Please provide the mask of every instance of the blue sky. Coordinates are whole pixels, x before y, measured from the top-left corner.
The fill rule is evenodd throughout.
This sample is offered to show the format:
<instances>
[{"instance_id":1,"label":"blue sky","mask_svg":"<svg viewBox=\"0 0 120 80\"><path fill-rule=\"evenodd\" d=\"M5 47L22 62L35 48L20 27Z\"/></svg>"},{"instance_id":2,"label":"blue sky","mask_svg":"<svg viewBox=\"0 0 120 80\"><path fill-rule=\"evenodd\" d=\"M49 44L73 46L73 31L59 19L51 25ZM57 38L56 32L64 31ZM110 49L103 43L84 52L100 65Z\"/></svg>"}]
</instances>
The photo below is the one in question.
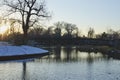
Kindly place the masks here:
<instances>
[{"instance_id":1,"label":"blue sky","mask_svg":"<svg viewBox=\"0 0 120 80\"><path fill-rule=\"evenodd\" d=\"M52 18L49 23L51 24L58 21L63 21L71 23L76 24L83 33L86 33L89 27L93 27L95 29L96 33L99 33L105 31L110 28L115 29L113 30L117 30L120 29L120 0L46 0L46 4L49 11L52 12Z\"/></svg>"}]
</instances>

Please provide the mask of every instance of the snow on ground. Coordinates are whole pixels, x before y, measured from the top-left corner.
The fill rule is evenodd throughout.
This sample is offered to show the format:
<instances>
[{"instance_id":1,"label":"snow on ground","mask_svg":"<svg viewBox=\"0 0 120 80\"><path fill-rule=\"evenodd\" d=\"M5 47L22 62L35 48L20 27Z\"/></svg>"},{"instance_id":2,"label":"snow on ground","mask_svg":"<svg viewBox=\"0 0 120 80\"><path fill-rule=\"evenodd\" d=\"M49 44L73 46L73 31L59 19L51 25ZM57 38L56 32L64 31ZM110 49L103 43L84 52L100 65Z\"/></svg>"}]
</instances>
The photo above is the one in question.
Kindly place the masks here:
<instances>
[{"instance_id":1,"label":"snow on ground","mask_svg":"<svg viewBox=\"0 0 120 80\"><path fill-rule=\"evenodd\" d=\"M28 46L22 45L24 46L11 46L6 43L8 42L0 42L0 56L13 56L20 55L24 55L29 54L27 55L34 54L41 54L49 52L46 50L34 47Z\"/></svg>"},{"instance_id":2,"label":"snow on ground","mask_svg":"<svg viewBox=\"0 0 120 80\"><path fill-rule=\"evenodd\" d=\"M27 55L32 54L39 54L46 53L49 51L38 48L29 46L0 46L0 56L11 56L18 55L22 55L29 54Z\"/></svg>"}]
</instances>

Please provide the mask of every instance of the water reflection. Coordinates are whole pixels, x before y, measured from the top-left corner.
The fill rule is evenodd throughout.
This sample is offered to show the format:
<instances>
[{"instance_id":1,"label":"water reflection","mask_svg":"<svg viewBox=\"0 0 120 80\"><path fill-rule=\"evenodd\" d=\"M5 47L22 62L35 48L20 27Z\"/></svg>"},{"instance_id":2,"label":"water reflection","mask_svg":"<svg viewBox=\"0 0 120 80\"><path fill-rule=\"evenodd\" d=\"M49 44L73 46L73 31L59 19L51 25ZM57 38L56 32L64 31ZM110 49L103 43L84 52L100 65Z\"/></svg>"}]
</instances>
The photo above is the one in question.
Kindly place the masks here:
<instances>
[{"instance_id":1,"label":"water reflection","mask_svg":"<svg viewBox=\"0 0 120 80\"><path fill-rule=\"evenodd\" d=\"M89 52L81 52L75 47L65 47L57 46L59 47L55 47L45 48L50 50L51 55L45 56L44 57L40 59L36 59L32 61L26 62L12 62L0 63L0 80L120 80L120 75L119 77L120 72L119 68L120 64L120 61L118 60L110 59L107 55L97 52L99 53Z\"/></svg>"},{"instance_id":2,"label":"water reflection","mask_svg":"<svg viewBox=\"0 0 120 80\"><path fill-rule=\"evenodd\" d=\"M23 79L21 80L26 80L26 62L23 62Z\"/></svg>"},{"instance_id":3,"label":"water reflection","mask_svg":"<svg viewBox=\"0 0 120 80\"><path fill-rule=\"evenodd\" d=\"M46 56L39 60L44 60L42 59L50 61L63 62L69 62L80 61L84 61L82 62L87 61L89 63L91 63L95 61L103 60L104 59L108 59L107 55L103 54L99 52L93 53L95 52L80 52L79 49L78 49L75 47L62 47L60 46L56 47L55 48L53 47L48 49L51 51L51 55Z\"/></svg>"},{"instance_id":4,"label":"water reflection","mask_svg":"<svg viewBox=\"0 0 120 80\"><path fill-rule=\"evenodd\" d=\"M23 75L22 74L23 70L22 69L22 64L20 63L13 63L9 62L11 63L0 63L0 80L21 80Z\"/></svg>"}]
</instances>

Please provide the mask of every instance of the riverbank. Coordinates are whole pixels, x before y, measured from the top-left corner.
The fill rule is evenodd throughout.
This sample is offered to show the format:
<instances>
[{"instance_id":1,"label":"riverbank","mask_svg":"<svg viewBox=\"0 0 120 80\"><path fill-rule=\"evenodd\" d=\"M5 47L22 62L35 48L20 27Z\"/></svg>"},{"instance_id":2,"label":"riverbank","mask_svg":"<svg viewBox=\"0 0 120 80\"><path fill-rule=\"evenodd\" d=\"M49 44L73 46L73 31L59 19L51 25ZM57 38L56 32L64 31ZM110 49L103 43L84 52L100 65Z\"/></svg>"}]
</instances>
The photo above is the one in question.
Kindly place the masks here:
<instances>
[{"instance_id":1,"label":"riverbank","mask_svg":"<svg viewBox=\"0 0 120 80\"><path fill-rule=\"evenodd\" d=\"M96 52L94 53L100 52L109 56L110 57L117 58L115 59L120 59L120 49L114 48L116 47L104 46L100 46L86 45L82 45L81 47L80 45L78 49L82 52Z\"/></svg>"},{"instance_id":2,"label":"riverbank","mask_svg":"<svg viewBox=\"0 0 120 80\"><path fill-rule=\"evenodd\" d=\"M93 52L102 52L104 53L115 50L118 50L112 47L106 46L101 46L89 45L81 45L80 47L79 45L79 49L80 51Z\"/></svg>"}]
</instances>

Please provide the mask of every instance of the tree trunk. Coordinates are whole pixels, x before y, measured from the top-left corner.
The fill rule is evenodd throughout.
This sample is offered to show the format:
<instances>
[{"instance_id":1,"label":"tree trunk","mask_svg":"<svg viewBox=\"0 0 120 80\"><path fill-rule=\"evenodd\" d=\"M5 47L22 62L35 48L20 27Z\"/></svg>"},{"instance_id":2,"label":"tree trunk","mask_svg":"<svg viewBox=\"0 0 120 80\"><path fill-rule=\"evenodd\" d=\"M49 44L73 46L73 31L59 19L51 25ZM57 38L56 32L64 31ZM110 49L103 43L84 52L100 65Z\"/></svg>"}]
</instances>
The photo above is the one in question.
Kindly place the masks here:
<instances>
[{"instance_id":1,"label":"tree trunk","mask_svg":"<svg viewBox=\"0 0 120 80\"><path fill-rule=\"evenodd\" d=\"M23 35L23 44L27 44L28 40L28 34L27 30L23 30L24 34Z\"/></svg>"},{"instance_id":2,"label":"tree trunk","mask_svg":"<svg viewBox=\"0 0 120 80\"><path fill-rule=\"evenodd\" d=\"M23 23L23 33L24 31L23 40L23 44L27 44L28 40L28 34L29 24L30 20L29 22L30 18L30 14L29 12L26 20L26 25L23 21L24 25Z\"/></svg>"}]
</instances>

